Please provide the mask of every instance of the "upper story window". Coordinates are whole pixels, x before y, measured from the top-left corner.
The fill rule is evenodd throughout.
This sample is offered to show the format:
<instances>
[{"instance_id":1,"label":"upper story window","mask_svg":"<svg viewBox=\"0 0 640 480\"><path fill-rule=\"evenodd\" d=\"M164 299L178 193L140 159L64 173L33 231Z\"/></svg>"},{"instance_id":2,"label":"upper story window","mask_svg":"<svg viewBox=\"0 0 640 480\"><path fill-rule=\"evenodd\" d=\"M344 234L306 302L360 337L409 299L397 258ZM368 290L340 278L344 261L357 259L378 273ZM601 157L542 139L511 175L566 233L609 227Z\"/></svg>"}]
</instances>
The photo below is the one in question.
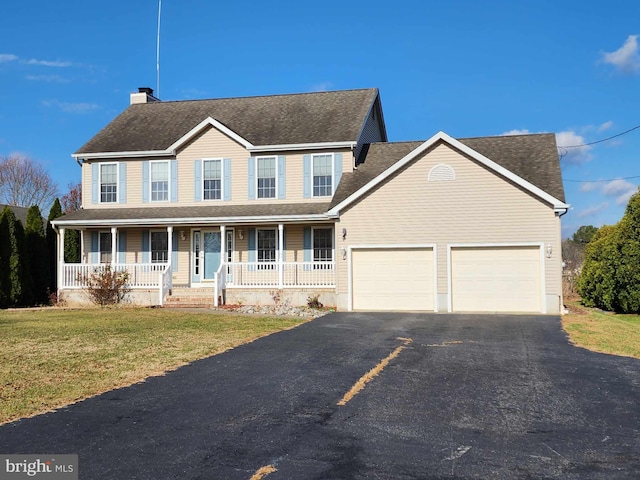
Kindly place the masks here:
<instances>
[{"instance_id":1,"label":"upper story window","mask_svg":"<svg viewBox=\"0 0 640 480\"><path fill-rule=\"evenodd\" d=\"M313 192L313 196L331 196L333 192L333 180L332 176L333 172L333 154L323 154L321 155L313 155L312 158Z\"/></svg>"},{"instance_id":2,"label":"upper story window","mask_svg":"<svg viewBox=\"0 0 640 480\"><path fill-rule=\"evenodd\" d=\"M151 194L151 201L169 201L169 161L154 161L150 162Z\"/></svg>"},{"instance_id":3,"label":"upper story window","mask_svg":"<svg viewBox=\"0 0 640 480\"><path fill-rule=\"evenodd\" d=\"M113 203L117 202L118 167L118 164L114 163L100 164L100 203Z\"/></svg>"},{"instance_id":4,"label":"upper story window","mask_svg":"<svg viewBox=\"0 0 640 480\"><path fill-rule=\"evenodd\" d=\"M168 233L165 231L151 231L150 234L151 260L152 263L168 263Z\"/></svg>"},{"instance_id":5,"label":"upper story window","mask_svg":"<svg viewBox=\"0 0 640 480\"><path fill-rule=\"evenodd\" d=\"M213 160L203 160L203 196L205 200L216 199L221 199L222 195L222 163L221 159L215 159Z\"/></svg>"},{"instance_id":6,"label":"upper story window","mask_svg":"<svg viewBox=\"0 0 640 480\"><path fill-rule=\"evenodd\" d=\"M276 198L276 157L257 157L256 161L257 163L256 167L257 173L257 198Z\"/></svg>"}]
</instances>

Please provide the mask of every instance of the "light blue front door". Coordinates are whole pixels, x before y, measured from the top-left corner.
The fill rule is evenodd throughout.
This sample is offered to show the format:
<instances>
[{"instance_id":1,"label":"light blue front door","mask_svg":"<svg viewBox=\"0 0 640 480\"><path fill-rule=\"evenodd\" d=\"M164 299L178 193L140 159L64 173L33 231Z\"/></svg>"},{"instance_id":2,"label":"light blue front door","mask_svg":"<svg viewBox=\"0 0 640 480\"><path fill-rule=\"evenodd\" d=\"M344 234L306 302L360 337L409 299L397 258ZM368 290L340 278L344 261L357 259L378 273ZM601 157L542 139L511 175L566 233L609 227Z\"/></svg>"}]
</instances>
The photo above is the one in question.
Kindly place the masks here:
<instances>
[{"instance_id":1,"label":"light blue front door","mask_svg":"<svg viewBox=\"0 0 640 480\"><path fill-rule=\"evenodd\" d=\"M213 280L216 272L220 266L221 244L221 239L220 232L211 232L203 231L203 243L204 263L203 267L204 275L204 280Z\"/></svg>"}]
</instances>

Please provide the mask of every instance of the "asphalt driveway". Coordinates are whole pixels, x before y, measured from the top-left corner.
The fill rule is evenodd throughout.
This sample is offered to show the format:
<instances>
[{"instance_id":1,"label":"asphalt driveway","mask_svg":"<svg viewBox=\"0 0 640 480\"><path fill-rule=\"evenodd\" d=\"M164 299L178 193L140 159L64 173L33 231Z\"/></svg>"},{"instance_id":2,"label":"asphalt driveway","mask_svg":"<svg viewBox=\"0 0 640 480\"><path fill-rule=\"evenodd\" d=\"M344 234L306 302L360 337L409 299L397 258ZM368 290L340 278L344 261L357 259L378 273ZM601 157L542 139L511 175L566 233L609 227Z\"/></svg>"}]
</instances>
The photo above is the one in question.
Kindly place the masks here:
<instances>
[{"instance_id":1,"label":"asphalt driveway","mask_svg":"<svg viewBox=\"0 0 640 480\"><path fill-rule=\"evenodd\" d=\"M271 466L276 470L264 479L420 479L453 478L476 479L619 479L640 477L640 360L597 354L570 346L557 317L539 316L336 313L189 365L167 375L90 399L56 412L0 426L0 453L79 453L80 479L250 479L262 467ZM362 376L377 365L381 372L341 407L337 404Z\"/></svg>"}]
</instances>

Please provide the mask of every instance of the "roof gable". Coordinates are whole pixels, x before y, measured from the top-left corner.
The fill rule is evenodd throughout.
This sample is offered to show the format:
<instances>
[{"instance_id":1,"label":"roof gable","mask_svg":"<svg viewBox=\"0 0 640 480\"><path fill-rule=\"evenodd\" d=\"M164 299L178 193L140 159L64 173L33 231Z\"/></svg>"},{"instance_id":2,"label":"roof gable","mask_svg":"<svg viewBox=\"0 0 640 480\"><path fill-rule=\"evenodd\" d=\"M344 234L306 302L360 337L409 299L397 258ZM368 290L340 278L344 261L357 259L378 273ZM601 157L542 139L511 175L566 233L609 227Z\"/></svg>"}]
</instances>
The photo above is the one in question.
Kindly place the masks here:
<instances>
[{"instance_id":1,"label":"roof gable","mask_svg":"<svg viewBox=\"0 0 640 480\"><path fill-rule=\"evenodd\" d=\"M206 124L212 125L249 146L264 146L356 142L371 106L378 97L378 89L361 89L329 92L187 101L157 102L131 105L73 155L81 158L83 154L118 153L126 152L139 155L146 152L170 152L172 147L185 141Z\"/></svg>"},{"instance_id":2,"label":"roof gable","mask_svg":"<svg viewBox=\"0 0 640 480\"><path fill-rule=\"evenodd\" d=\"M554 134L538 134L508 137L484 137L456 140L443 132L439 132L424 142L379 143L370 145L364 162L355 172L345 173L333 199L328 214L339 215L341 209L347 206L381 183L436 144L443 142L469 156L501 176L506 178L557 209L563 210L569 207L564 202L564 196Z\"/></svg>"}]
</instances>

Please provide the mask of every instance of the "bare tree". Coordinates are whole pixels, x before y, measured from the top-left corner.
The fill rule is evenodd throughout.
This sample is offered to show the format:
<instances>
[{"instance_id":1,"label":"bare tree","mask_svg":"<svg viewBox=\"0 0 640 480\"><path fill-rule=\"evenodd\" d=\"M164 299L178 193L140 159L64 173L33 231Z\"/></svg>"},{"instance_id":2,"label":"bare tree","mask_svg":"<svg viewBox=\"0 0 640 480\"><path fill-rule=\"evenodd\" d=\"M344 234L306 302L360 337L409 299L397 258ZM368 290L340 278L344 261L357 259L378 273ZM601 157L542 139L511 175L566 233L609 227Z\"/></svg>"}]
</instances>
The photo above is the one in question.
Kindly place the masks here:
<instances>
[{"instance_id":1,"label":"bare tree","mask_svg":"<svg viewBox=\"0 0 640 480\"><path fill-rule=\"evenodd\" d=\"M41 164L26 156L18 154L13 154L7 157L0 157L0 202L14 206L29 207L37 204L42 210L48 208L56 197L58 192L57 186Z\"/></svg>"},{"instance_id":2,"label":"bare tree","mask_svg":"<svg viewBox=\"0 0 640 480\"><path fill-rule=\"evenodd\" d=\"M64 214L72 213L76 211L81 209L82 205L82 186L80 182L75 184L71 183L68 184L69 192L61 197L60 200Z\"/></svg>"}]
</instances>

